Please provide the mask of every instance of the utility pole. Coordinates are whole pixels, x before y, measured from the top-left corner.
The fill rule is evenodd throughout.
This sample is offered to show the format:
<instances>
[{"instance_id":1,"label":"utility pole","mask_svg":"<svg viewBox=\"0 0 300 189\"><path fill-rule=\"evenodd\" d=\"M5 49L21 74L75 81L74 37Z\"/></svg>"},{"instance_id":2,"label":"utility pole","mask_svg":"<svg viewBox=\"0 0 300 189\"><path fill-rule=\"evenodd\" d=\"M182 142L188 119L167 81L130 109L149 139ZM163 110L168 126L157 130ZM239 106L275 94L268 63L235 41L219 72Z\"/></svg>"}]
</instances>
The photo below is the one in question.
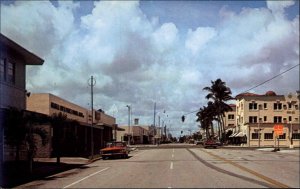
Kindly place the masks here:
<instances>
[{"instance_id":1,"label":"utility pole","mask_svg":"<svg viewBox=\"0 0 300 189\"><path fill-rule=\"evenodd\" d=\"M131 126L130 121L131 123L130 119L130 115L131 109L130 105L126 105L126 106L128 109L128 128L129 126L128 135L128 145L130 145L130 137L131 139L130 134L130 124Z\"/></svg>"},{"instance_id":2,"label":"utility pole","mask_svg":"<svg viewBox=\"0 0 300 189\"><path fill-rule=\"evenodd\" d=\"M94 122L93 117L94 117L93 106L93 88L96 83L96 81L93 77L92 75L91 77L88 81L89 86L91 86L91 115L92 113L91 120L91 159L93 159L94 152L94 148L93 133L93 120Z\"/></svg>"},{"instance_id":3,"label":"utility pole","mask_svg":"<svg viewBox=\"0 0 300 189\"><path fill-rule=\"evenodd\" d=\"M156 127L156 101L154 104L154 113L153 126Z\"/></svg>"}]
</instances>

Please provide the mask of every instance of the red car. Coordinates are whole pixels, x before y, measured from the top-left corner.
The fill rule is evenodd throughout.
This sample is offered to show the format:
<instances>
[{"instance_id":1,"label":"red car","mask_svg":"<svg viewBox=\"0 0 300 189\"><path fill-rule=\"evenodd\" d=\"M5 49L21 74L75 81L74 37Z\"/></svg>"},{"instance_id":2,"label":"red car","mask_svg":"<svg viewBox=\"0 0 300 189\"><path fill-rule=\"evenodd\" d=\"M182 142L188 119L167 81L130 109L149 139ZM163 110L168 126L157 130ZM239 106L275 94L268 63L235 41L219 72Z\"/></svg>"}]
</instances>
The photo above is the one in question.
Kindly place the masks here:
<instances>
[{"instance_id":1,"label":"red car","mask_svg":"<svg viewBox=\"0 0 300 189\"><path fill-rule=\"evenodd\" d=\"M111 142L107 143L106 148L104 148L100 150L100 154L102 157L102 159L106 159L112 157L128 158L129 150L126 143L125 142L121 142L113 141L115 142Z\"/></svg>"},{"instance_id":2,"label":"red car","mask_svg":"<svg viewBox=\"0 0 300 189\"><path fill-rule=\"evenodd\" d=\"M204 148L212 147L213 148L217 148L218 145L216 141L212 139L209 139L205 141L204 144Z\"/></svg>"}]
</instances>

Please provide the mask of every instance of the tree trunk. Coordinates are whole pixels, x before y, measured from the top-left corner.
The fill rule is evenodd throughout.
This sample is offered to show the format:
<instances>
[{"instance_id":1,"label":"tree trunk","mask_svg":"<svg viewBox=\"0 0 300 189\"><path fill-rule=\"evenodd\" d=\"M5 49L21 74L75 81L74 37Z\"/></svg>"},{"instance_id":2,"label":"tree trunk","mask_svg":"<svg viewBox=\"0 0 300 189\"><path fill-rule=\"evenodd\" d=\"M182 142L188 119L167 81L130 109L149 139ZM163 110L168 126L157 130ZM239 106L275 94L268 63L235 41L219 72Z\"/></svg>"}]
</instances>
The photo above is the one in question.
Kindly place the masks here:
<instances>
[{"instance_id":1,"label":"tree trunk","mask_svg":"<svg viewBox=\"0 0 300 189\"><path fill-rule=\"evenodd\" d=\"M211 134L214 138L214 132L213 123L212 122L210 123L211 129Z\"/></svg>"},{"instance_id":2,"label":"tree trunk","mask_svg":"<svg viewBox=\"0 0 300 189\"><path fill-rule=\"evenodd\" d=\"M224 123L223 116L221 116L221 123L223 124L221 124L223 132L222 130L222 138L225 143L226 138L225 137L225 127Z\"/></svg>"},{"instance_id":3,"label":"tree trunk","mask_svg":"<svg viewBox=\"0 0 300 189\"><path fill-rule=\"evenodd\" d=\"M20 145L16 145L16 154L15 161L18 162L19 162L20 158L19 151L20 153Z\"/></svg>"}]
</instances>

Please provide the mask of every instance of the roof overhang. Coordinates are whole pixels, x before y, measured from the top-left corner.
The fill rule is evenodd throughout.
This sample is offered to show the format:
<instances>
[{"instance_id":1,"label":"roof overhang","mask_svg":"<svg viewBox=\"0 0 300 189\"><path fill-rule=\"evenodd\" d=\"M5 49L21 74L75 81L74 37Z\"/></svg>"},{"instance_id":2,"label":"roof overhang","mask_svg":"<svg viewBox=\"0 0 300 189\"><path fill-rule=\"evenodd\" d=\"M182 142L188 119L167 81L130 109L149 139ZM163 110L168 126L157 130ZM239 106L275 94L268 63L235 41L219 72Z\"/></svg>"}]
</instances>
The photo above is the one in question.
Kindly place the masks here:
<instances>
[{"instance_id":1,"label":"roof overhang","mask_svg":"<svg viewBox=\"0 0 300 189\"><path fill-rule=\"evenodd\" d=\"M5 46L11 49L12 49L18 53L24 58L26 66L27 65L42 65L44 62L44 60L31 52L27 50L15 42L8 38L2 34L0 32L0 42L4 45L2 46L1 44L1 48L5 47Z\"/></svg>"}]
</instances>

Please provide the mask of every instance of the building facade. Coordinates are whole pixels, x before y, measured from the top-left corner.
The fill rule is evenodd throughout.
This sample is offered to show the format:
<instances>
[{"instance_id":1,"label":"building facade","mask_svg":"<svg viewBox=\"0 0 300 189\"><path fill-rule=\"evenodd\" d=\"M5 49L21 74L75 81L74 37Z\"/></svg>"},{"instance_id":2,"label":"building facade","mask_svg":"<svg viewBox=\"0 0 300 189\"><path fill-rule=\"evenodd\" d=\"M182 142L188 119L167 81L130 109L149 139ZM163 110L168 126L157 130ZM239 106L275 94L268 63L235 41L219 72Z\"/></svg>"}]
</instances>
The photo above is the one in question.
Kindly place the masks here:
<instances>
[{"instance_id":1,"label":"building facade","mask_svg":"<svg viewBox=\"0 0 300 189\"><path fill-rule=\"evenodd\" d=\"M1 166L3 161L9 160L13 160L14 150L5 143L4 135L4 119L8 109L11 108L15 108L22 111L26 109L26 95L30 94L26 90L26 65L42 65L44 62L44 60L31 52L27 50L15 42L0 33L0 134L1 132L0 141L0 158ZM27 158L25 152L24 154L22 150L20 153L20 159Z\"/></svg>"},{"instance_id":2,"label":"building facade","mask_svg":"<svg viewBox=\"0 0 300 189\"><path fill-rule=\"evenodd\" d=\"M291 146L299 147L300 136L299 117L299 92L295 93L290 93L287 95L277 95L274 91L269 91L265 94L261 95L250 93L243 93L236 96L236 129L234 134L245 138L245 145L252 147L272 147L277 145L286 147ZM274 131L274 125L283 125L283 134L278 136L277 137Z\"/></svg>"},{"instance_id":3,"label":"building facade","mask_svg":"<svg viewBox=\"0 0 300 189\"><path fill-rule=\"evenodd\" d=\"M121 131L117 131L117 141L124 141L128 142L129 138L130 140L130 144L152 144L153 140L153 135L155 131L153 131L153 127L151 126L140 125L138 119L135 119L135 122L133 126L121 126L119 127L123 130Z\"/></svg>"},{"instance_id":4,"label":"building facade","mask_svg":"<svg viewBox=\"0 0 300 189\"><path fill-rule=\"evenodd\" d=\"M92 145L94 154L98 154L100 149L105 147L106 143L113 140L114 129L117 129L116 121L114 117L108 115L102 110L93 110L93 128L92 125L92 111L70 102L52 94L46 93L39 93L37 94L31 94L27 99L27 110L40 113L47 115L51 117L55 114L61 113L66 115L69 120L76 120L78 124L72 125L69 124L64 126L64 128L53 128L53 126L49 125L51 128L51 139L53 139L55 134L59 132L54 130L61 129L66 133L68 133L64 139L61 151L65 156L87 156L91 154L92 149ZM42 154L47 157L49 156L53 156L53 148L49 147L48 153L38 151L37 155ZM53 146L53 140L48 144ZM46 149L41 147L40 149Z\"/></svg>"}]
</instances>

